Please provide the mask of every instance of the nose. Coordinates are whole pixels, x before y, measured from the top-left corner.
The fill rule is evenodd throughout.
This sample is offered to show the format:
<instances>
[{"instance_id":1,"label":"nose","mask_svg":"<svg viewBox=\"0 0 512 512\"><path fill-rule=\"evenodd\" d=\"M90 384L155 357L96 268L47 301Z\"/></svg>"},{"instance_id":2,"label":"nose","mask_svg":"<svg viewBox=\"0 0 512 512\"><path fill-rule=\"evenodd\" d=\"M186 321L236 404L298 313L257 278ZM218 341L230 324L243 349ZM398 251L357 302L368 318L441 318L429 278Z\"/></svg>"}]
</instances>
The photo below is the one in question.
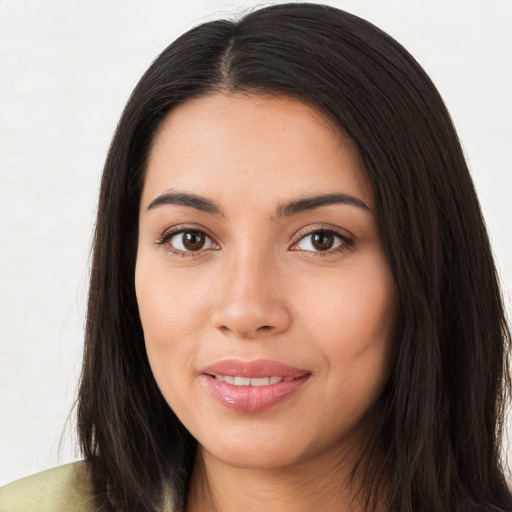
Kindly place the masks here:
<instances>
[{"instance_id":1,"label":"nose","mask_svg":"<svg viewBox=\"0 0 512 512\"><path fill-rule=\"evenodd\" d=\"M219 276L221 281L215 307L212 316L213 325L226 335L242 338L258 338L270 336L284 332L288 329L291 323L291 317L282 281L279 277L278 263L269 258L265 259L257 255L240 255L227 262Z\"/></svg>"}]
</instances>

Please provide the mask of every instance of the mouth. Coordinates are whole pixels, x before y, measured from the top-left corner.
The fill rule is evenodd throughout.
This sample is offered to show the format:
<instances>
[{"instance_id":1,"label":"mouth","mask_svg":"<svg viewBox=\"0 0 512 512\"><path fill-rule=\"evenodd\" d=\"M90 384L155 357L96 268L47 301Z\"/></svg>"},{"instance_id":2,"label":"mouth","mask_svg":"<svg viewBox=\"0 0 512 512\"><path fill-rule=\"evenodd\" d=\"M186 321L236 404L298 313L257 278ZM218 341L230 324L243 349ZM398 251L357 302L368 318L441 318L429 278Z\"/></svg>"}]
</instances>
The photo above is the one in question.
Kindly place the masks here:
<instances>
[{"instance_id":1,"label":"mouth","mask_svg":"<svg viewBox=\"0 0 512 512\"><path fill-rule=\"evenodd\" d=\"M293 379L311 373L307 370L296 368L286 364L277 361L260 359L256 360L246 361L235 359L228 359L219 361L203 369L201 373L209 375L221 381L236 385L251 385L250 382L254 382L254 386L274 384L286 379L287 380ZM259 381L259 379L269 379L268 382ZM231 379L236 379L237 383L231 381ZM249 379L249 381L240 379ZM271 379L276 382L270 382Z\"/></svg>"},{"instance_id":2,"label":"mouth","mask_svg":"<svg viewBox=\"0 0 512 512\"><path fill-rule=\"evenodd\" d=\"M256 378L256 377L251 378L247 377L239 376L217 375L210 375L214 378L220 382L224 382L236 386L254 386L252 387L268 386L273 384L277 384L281 382L288 382L293 380L293 377L286 377L276 376Z\"/></svg>"},{"instance_id":3,"label":"mouth","mask_svg":"<svg viewBox=\"0 0 512 512\"><path fill-rule=\"evenodd\" d=\"M245 361L235 360L225 360L214 364L203 370L201 377L207 391L219 402L230 409L242 412L258 412L269 409L290 398L301 390L311 376L311 372L286 365L278 362L266 360Z\"/></svg>"}]
</instances>

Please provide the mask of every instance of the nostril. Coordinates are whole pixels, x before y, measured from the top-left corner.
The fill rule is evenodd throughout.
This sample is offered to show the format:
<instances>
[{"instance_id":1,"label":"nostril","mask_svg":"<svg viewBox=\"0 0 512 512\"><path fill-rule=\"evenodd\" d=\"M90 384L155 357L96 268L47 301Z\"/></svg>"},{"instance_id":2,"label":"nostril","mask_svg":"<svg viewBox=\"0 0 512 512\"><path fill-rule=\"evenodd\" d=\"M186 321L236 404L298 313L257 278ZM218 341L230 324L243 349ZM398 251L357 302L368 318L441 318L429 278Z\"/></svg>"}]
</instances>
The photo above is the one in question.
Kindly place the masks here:
<instances>
[{"instance_id":1,"label":"nostril","mask_svg":"<svg viewBox=\"0 0 512 512\"><path fill-rule=\"evenodd\" d=\"M267 325L263 326L262 326L257 329L257 330L262 331L267 331L272 329L272 327Z\"/></svg>"}]
</instances>

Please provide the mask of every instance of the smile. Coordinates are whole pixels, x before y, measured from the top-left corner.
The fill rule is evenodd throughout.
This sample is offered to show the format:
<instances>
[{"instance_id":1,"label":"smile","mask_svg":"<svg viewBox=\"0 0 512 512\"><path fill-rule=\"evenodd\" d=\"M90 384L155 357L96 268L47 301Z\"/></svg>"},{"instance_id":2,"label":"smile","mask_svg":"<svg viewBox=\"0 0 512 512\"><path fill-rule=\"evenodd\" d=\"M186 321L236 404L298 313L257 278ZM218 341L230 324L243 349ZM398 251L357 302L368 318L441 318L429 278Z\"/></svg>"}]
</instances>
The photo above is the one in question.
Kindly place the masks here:
<instances>
[{"instance_id":1,"label":"smile","mask_svg":"<svg viewBox=\"0 0 512 512\"><path fill-rule=\"evenodd\" d=\"M212 375L216 380L237 386L253 386L257 387L262 386L267 386L280 383L281 382L287 382L293 380L293 377L286 377L276 376L256 378L252 378L239 376L217 375Z\"/></svg>"},{"instance_id":2,"label":"smile","mask_svg":"<svg viewBox=\"0 0 512 512\"><path fill-rule=\"evenodd\" d=\"M200 377L207 393L223 406L239 412L254 413L267 410L287 400L298 393L309 380L311 376L311 372L293 367L276 361L264 360L245 361L237 360L222 360L202 370Z\"/></svg>"}]
</instances>

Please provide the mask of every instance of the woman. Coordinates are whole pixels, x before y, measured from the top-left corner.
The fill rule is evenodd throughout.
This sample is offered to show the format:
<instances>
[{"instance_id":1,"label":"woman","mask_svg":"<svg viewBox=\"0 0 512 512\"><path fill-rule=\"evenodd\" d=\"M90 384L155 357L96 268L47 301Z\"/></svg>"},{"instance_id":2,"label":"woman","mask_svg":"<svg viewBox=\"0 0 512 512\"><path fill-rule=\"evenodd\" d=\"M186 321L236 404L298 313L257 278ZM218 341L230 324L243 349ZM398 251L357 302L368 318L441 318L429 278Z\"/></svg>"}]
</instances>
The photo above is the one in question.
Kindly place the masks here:
<instances>
[{"instance_id":1,"label":"woman","mask_svg":"<svg viewBox=\"0 0 512 512\"><path fill-rule=\"evenodd\" d=\"M505 353L509 342L495 271L478 203L452 122L433 84L409 54L391 38L363 20L332 8L310 4L288 4L258 10L236 22L216 21L192 29L164 51L141 79L126 107L110 149L103 176L94 249L83 372L78 404L79 430L85 463L56 478L52 500L74 501L72 510L317 510L433 511L512 510L499 455L504 402L509 383ZM3 500L16 496L7 487Z\"/></svg>"}]
</instances>

